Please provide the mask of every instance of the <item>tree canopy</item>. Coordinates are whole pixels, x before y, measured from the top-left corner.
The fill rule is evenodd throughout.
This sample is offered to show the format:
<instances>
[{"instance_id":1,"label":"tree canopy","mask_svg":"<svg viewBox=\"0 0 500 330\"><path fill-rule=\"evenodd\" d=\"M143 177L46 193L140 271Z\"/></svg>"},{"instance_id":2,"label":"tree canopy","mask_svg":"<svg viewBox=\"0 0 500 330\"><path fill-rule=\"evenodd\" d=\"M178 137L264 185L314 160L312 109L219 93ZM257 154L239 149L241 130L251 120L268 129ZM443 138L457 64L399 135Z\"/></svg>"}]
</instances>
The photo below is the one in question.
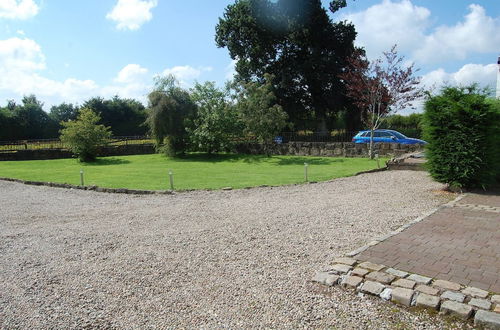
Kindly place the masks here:
<instances>
[{"instance_id":1,"label":"tree canopy","mask_svg":"<svg viewBox=\"0 0 500 330\"><path fill-rule=\"evenodd\" d=\"M345 22L332 22L319 0L238 0L227 7L216 28L216 42L219 47L227 47L231 57L236 60L236 80L263 82L265 73L273 75L272 86L278 102L288 114L290 119L297 128L302 128L309 123L309 127L324 131L335 118L336 114L350 103L344 93L344 87L338 76L346 64L346 59L354 50L354 41L356 34L353 24ZM330 9L334 12L346 6L345 0L336 0L331 3Z\"/></svg>"},{"instance_id":2,"label":"tree canopy","mask_svg":"<svg viewBox=\"0 0 500 330\"><path fill-rule=\"evenodd\" d=\"M172 156L184 152L188 143L188 138L186 128L195 113L196 107L188 92L180 87L174 77L170 75L165 77L157 77L155 80L155 85L148 97L149 103L146 122L149 127L150 134L155 139L157 147L162 148L167 155Z\"/></svg>"}]
</instances>

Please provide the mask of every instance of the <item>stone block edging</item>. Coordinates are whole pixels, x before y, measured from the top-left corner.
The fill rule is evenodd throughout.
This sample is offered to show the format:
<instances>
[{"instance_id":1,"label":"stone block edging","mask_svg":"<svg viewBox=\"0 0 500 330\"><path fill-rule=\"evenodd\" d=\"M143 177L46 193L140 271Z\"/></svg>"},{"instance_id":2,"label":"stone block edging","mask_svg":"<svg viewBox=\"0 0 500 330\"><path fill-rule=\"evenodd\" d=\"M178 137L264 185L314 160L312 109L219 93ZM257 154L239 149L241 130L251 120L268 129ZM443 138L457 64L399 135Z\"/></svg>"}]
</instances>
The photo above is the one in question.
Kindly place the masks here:
<instances>
[{"instance_id":1,"label":"stone block edging","mask_svg":"<svg viewBox=\"0 0 500 330\"><path fill-rule=\"evenodd\" d=\"M312 281L327 286L333 286L337 285L348 290L353 290L359 294L367 294L408 307L415 306L432 310L437 310L442 314L448 314L466 320L474 318L474 323L494 329L500 329L500 295L473 287L468 287L458 283L431 278L394 269L386 266L358 260L348 257L334 259L334 264L316 274Z\"/></svg>"},{"instance_id":2,"label":"stone block edging","mask_svg":"<svg viewBox=\"0 0 500 330\"><path fill-rule=\"evenodd\" d=\"M412 221L389 233L385 235L376 238L371 241L367 244L361 247L346 254L347 257L354 257L368 249L368 248L378 244L394 236L407 229L413 225L420 222L438 211L446 207L451 207L459 203L459 201L466 197L469 194L465 193L459 196L453 200L434 209L426 213Z\"/></svg>"},{"instance_id":3,"label":"stone block edging","mask_svg":"<svg viewBox=\"0 0 500 330\"><path fill-rule=\"evenodd\" d=\"M26 180L7 178L0 178L0 180L4 181L20 183L28 185L41 186L70 189L84 190L100 192L109 193L131 194L140 195L151 195L155 194L162 195L169 195L175 192L167 190L161 191L141 190L137 190L121 188L107 188L95 186L83 186L61 183L47 182L43 182Z\"/></svg>"}]
</instances>

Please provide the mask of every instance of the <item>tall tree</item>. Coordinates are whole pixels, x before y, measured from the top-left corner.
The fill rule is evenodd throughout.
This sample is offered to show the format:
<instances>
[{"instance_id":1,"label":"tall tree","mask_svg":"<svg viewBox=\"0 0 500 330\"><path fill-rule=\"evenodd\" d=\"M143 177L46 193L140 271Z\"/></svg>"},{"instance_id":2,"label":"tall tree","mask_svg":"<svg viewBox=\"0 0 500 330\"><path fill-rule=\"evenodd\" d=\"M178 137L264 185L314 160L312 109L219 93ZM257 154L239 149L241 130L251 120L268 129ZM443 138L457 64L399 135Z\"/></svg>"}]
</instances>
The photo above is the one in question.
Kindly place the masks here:
<instances>
[{"instance_id":1,"label":"tall tree","mask_svg":"<svg viewBox=\"0 0 500 330\"><path fill-rule=\"evenodd\" d=\"M22 105L11 104L10 107L12 107L14 116L19 125L21 130L19 138L28 139L40 139L57 137L58 126L48 115L43 109L43 103L37 99L34 94L22 97Z\"/></svg>"},{"instance_id":2,"label":"tall tree","mask_svg":"<svg viewBox=\"0 0 500 330\"><path fill-rule=\"evenodd\" d=\"M100 123L111 128L114 134L118 136L143 135L146 133L147 129L143 124L146 118L146 111L144 106L139 101L132 99L125 99L115 95L112 99L106 100L100 97L94 97L84 102L83 107L90 108L101 117Z\"/></svg>"},{"instance_id":3,"label":"tall tree","mask_svg":"<svg viewBox=\"0 0 500 330\"><path fill-rule=\"evenodd\" d=\"M78 116L79 107L74 105L71 103L66 103L64 102L60 104L52 106L50 110L49 116L58 123L62 121L76 120Z\"/></svg>"},{"instance_id":4,"label":"tall tree","mask_svg":"<svg viewBox=\"0 0 500 330\"><path fill-rule=\"evenodd\" d=\"M216 87L214 82L205 82L204 84L196 83L191 90L191 97L197 106L196 115L193 121L193 126L187 128L189 133L191 142L196 149L210 153L230 150L234 144L234 136L241 132L241 123L238 119L238 114L234 105L229 102L229 89L220 89Z\"/></svg>"},{"instance_id":5,"label":"tall tree","mask_svg":"<svg viewBox=\"0 0 500 330\"><path fill-rule=\"evenodd\" d=\"M192 100L188 92L181 88L174 77L170 75L169 76L156 78L154 88L148 96L149 103L146 122L149 127L150 133L155 140L157 148L169 156L174 156L185 151L188 141L188 137L186 129L196 110L196 106Z\"/></svg>"},{"instance_id":6,"label":"tall tree","mask_svg":"<svg viewBox=\"0 0 500 330\"><path fill-rule=\"evenodd\" d=\"M268 147L272 140L287 124L288 115L283 110L281 106L277 104L275 95L272 90L271 82L273 77L266 73L264 79L264 84L253 82L244 83L239 90L237 107L239 111L239 116L244 125L244 130L246 134L254 136L259 143L263 145L265 151L269 156Z\"/></svg>"},{"instance_id":7,"label":"tall tree","mask_svg":"<svg viewBox=\"0 0 500 330\"><path fill-rule=\"evenodd\" d=\"M339 110L343 109L349 101L343 92L344 87L338 76L346 64L346 59L354 50L353 42L356 36L354 25L344 22L332 22L319 0L239 0L227 7L216 28L216 42L219 47L227 47L231 57L237 61L236 65L237 79L246 82L254 81L263 82L265 73L273 75L272 86L278 102L286 111L297 128L304 128L306 122L312 122L318 131L325 131ZM342 0L332 1L331 11L335 12L346 5Z\"/></svg>"},{"instance_id":8,"label":"tall tree","mask_svg":"<svg viewBox=\"0 0 500 330\"><path fill-rule=\"evenodd\" d=\"M423 90L419 86L420 80L415 75L414 63L408 66L404 66L404 57L398 55L395 45L390 50L384 53L383 57L377 59L371 62L367 58L364 52L358 51L349 58L349 67L346 71L339 75L344 81L347 87L347 93L364 112L363 118L366 125L371 130L370 147L370 153L372 159L374 157L373 148L373 140L374 130L380 127L383 118L396 112L406 107L411 107L413 101L423 96Z\"/></svg>"}]
</instances>

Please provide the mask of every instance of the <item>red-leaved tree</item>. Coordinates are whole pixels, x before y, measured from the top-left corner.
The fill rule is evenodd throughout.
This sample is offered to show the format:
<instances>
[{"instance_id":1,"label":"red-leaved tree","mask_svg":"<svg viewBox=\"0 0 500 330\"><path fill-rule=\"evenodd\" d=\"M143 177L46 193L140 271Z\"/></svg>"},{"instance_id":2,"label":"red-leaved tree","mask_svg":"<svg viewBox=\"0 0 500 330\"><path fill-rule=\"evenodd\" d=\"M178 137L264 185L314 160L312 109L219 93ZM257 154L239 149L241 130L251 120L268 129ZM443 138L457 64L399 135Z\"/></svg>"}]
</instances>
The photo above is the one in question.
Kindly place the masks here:
<instances>
[{"instance_id":1,"label":"red-leaved tree","mask_svg":"<svg viewBox=\"0 0 500 330\"><path fill-rule=\"evenodd\" d=\"M370 141L370 156L373 160L374 154L373 150L374 146L373 141L374 131L379 128L383 118L396 112L401 109L411 107L413 101L423 96L423 89L419 87L420 79L414 75L418 70L414 68L414 64L407 66L404 62L404 57L398 55L395 44L389 51L383 53L383 57L370 62L362 50L357 50L348 60L348 67L340 76L346 87L346 93L362 111L364 124L371 130Z\"/></svg>"}]
</instances>

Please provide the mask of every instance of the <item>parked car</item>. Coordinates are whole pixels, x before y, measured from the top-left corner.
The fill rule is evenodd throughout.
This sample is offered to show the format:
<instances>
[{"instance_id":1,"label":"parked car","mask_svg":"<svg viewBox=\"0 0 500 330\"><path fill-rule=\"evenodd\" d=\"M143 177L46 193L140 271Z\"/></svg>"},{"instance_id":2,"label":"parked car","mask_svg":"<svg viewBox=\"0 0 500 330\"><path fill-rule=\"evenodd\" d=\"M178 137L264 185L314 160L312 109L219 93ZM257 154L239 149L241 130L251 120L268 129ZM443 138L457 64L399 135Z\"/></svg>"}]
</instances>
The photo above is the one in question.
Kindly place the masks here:
<instances>
[{"instance_id":1,"label":"parked car","mask_svg":"<svg viewBox=\"0 0 500 330\"><path fill-rule=\"evenodd\" d=\"M383 129L379 129L374 131L374 143L389 143L412 144L427 144L427 142L423 140L413 138L409 138L402 134L396 131L392 130ZM371 134L369 130L364 130L366 131L361 131L353 137L352 142L357 143L370 143L370 134Z\"/></svg>"}]
</instances>

